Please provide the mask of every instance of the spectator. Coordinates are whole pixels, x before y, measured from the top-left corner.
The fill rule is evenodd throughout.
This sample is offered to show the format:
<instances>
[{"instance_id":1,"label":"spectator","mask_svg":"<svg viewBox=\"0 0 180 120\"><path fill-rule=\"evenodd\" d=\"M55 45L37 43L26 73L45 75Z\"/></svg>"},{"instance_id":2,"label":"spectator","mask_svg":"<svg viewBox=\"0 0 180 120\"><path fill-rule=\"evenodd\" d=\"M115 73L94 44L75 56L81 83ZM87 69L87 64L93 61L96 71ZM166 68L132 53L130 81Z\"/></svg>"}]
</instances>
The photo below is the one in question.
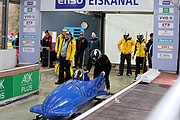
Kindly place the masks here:
<instances>
[{"instance_id":1,"label":"spectator","mask_svg":"<svg viewBox=\"0 0 180 120\"><path fill-rule=\"evenodd\" d=\"M146 45L147 51L145 51L149 53L148 56L148 60L149 68L152 68L152 49L150 49L150 45L151 47L153 43L153 33L151 33L150 36L150 38L147 44Z\"/></svg>"},{"instance_id":2,"label":"spectator","mask_svg":"<svg viewBox=\"0 0 180 120\"><path fill-rule=\"evenodd\" d=\"M101 51L97 49L94 49L91 53L89 58L88 61L86 68L89 72L90 71L92 67L93 64L95 66L94 71L93 77L95 78L100 75L100 74L103 70L105 72L105 76L106 88L109 92L110 88L110 85L109 76L111 69L111 63L107 55L103 54L101 54Z\"/></svg>"},{"instance_id":3,"label":"spectator","mask_svg":"<svg viewBox=\"0 0 180 120\"><path fill-rule=\"evenodd\" d=\"M118 76L122 76L123 75L124 67L124 63L126 59L127 62L127 71L126 75L129 76L133 75L132 74L131 69L131 55L132 49L135 44L135 40L133 39L131 39L133 38L129 36L129 32L126 31L124 35L123 34L123 38L119 40L117 46L118 46L118 50L121 51L120 60L119 71Z\"/></svg>"},{"instance_id":4,"label":"spectator","mask_svg":"<svg viewBox=\"0 0 180 120\"><path fill-rule=\"evenodd\" d=\"M19 64L19 58L18 60L19 54L19 31L15 36L13 40L12 41L12 45L14 49L16 49L17 64L18 62Z\"/></svg>"},{"instance_id":5,"label":"spectator","mask_svg":"<svg viewBox=\"0 0 180 120\"><path fill-rule=\"evenodd\" d=\"M96 49L100 49L100 41L99 41L97 36L96 36L95 32L92 32L91 34L91 38L88 44L89 50L89 56L93 50Z\"/></svg>"},{"instance_id":6,"label":"spectator","mask_svg":"<svg viewBox=\"0 0 180 120\"><path fill-rule=\"evenodd\" d=\"M53 67L53 62L52 53L54 50L52 42L52 37L47 29L45 32L45 35L41 41L42 48L43 47L45 48L42 49L43 53L42 51L43 56L46 56L44 57L48 58L48 50L50 53L50 63L49 67ZM44 68L45 67L48 65L48 59L46 59L44 60L46 61L42 60L42 64ZM43 65L44 62L47 63L47 64ZM49 50L46 48L49 47Z\"/></svg>"},{"instance_id":7,"label":"spectator","mask_svg":"<svg viewBox=\"0 0 180 120\"><path fill-rule=\"evenodd\" d=\"M86 38L84 37L82 32L81 31L79 39L76 40L76 47L75 62L75 68L77 68L78 64L79 63L79 69L80 68L82 68L83 62L84 52L87 47L88 47L88 43ZM80 62L79 62L78 61L79 57L80 58Z\"/></svg>"},{"instance_id":8,"label":"spectator","mask_svg":"<svg viewBox=\"0 0 180 120\"><path fill-rule=\"evenodd\" d=\"M74 37L72 37L70 32L68 31L66 31L65 34L65 38L60 40L59 45L59 49L56 51L58 51L57 55L57 59L59 59L60 63L59 74L59 78L57 82L55 82L55 84L59 84L63 83L63 82L68 80L71 79L70 70L71 62L73 61L75 52L76 50L76 42ZM64 74L64 70L66 73L66 79L64 75Z\"/></svg>"},{"instance_id":9,"label":"spectator","mask_svg":"<svg viewBox=\"0 0 180 120\"><path fill-rule=\"evenodd\" d=\"M12 43L12 42L14 38L14 32L10 32L10 34L8 36L8 43Z\"/></svg>"},{"instance_id":10,"label":"spectator","mask_svg":"<svg viewBox=\"0 0 180 120\"><path fill-rule=\"evenodd\" d=\"M57 53L59 49L59 42L63 40L65 37L65 32L68 30L64 29L63 29L59 36L58 36L56 40L55 51Z\"/></svg>"}]
</instances>

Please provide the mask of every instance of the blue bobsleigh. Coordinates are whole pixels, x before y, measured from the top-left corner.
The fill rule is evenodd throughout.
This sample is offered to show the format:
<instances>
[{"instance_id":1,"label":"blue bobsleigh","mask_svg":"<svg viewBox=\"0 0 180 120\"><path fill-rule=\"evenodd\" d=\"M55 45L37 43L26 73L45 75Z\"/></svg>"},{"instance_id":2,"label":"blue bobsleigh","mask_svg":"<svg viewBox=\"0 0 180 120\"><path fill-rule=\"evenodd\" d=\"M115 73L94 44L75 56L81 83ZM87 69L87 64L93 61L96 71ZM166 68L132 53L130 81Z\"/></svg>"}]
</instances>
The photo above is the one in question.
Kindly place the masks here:
<instances>
[{"instance_id":1,"label":"blue bobsleigh","mask_svg":"<svg viewBox=\"0 0 180 120\"><path fill-rule=\"evenodd\" d=\"M67 117L69 117L74 114L80 109L82 108L82 106L91 101L97 96L104 95L108 93L105 90L104 92L105 86L105 81L104 77L105 73L103 71L98 77L93 80L89 80L87 73L84 73L84 79L82 80L73 79L69 80L65 83L62 84L52 91L47 97L43 103L44 104L39 104L34 106L30 108L30 112L31 112L42 115L44 117L42 118L53 119L57 119Z\"/></svg>"}]
</instances>

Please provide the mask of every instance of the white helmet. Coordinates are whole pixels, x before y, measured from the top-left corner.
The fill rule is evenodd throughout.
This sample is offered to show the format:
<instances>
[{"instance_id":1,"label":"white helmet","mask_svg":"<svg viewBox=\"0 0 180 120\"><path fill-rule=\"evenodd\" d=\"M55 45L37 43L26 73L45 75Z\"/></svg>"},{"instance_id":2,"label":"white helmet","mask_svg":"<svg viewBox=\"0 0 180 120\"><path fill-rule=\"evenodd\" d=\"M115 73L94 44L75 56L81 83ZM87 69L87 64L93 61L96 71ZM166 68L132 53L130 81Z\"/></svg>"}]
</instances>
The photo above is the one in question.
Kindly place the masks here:
<instances>
[{"instance_id":1,"label":"white helmet","mask_svg":"<svg viewBox=\"0 0 180 120\"><path fill-rule=\"evenodd\" d=\"M145 36L141 33L140 32L137 36L138 41L139 40L142 40L144 37Z\"/></svg>"},{"instance_id":2,"label":"white helmet","mask_svg":"<svg viewBox=\"0 0 180 120\"><path fill-rule=\"evenodd\" d=\"M75 70L73 75L73 79L82 80L83 80L83 72L80 70Z\"/></svg>"},{"instance_id":3,"label":"white helmet","mask_svg":"<svg viewBox=\"0 0 180 120\"><path fill-rule=\"evenodd\" d=\"M124 32L126 33L122 36L126 39L129 37L129 32L127 31Z\"/></svg>"}]
</instances>

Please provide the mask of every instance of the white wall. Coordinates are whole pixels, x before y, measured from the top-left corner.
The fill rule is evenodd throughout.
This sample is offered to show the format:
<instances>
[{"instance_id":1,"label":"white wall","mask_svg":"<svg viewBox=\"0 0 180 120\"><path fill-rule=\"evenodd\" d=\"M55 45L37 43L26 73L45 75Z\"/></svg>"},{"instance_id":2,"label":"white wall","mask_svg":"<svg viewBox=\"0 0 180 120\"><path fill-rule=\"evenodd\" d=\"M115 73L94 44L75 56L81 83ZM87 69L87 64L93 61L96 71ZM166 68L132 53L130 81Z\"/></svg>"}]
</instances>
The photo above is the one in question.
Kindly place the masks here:
<instances>
[{"instance_id":1,"label":"white wall","mask_svg":"<svg viewBox=\"0 0 180 120\"><path fill-rule=\"evenodd\" d=\"M118 50L117 46L117 42L122 38L125 31L129 31L131 37L132 36L136 41L136 37L138 33L143 33L146 38L146 35L149 40L149 35L152 31L153 33L153 22L154 16L150 14L106 14L105 29L105 55L106 53L109 57L112 63L118 63L120 62L119 58L120 59L119 55L120 53ZM132 60L132 64L135 64L134 60L133 62Z\"/></svg>"},{"instance_id":2,"label":"white wall","mask_svg":"<svg viewBox=\"0 0 180 120\"><path fill-rule=\"evenodd\" d=\"M7 49L5 50L0 50L0 71L3 70L7 69L14 68L16 64L16 53L15 49Z\"/></svg>"}]
</instances>

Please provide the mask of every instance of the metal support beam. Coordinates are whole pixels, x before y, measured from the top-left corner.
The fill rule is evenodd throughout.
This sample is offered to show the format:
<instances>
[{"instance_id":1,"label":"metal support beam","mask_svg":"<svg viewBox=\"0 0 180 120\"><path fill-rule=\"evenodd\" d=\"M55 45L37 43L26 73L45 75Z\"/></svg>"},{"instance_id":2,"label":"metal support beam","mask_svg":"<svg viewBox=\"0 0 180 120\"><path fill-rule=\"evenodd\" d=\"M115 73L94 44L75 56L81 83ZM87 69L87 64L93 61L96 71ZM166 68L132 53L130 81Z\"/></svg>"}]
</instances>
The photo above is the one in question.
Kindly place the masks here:
<instances>
[{"instance_id":1,"label":"metal support beam","mask_svg":"<svg viewBox=\"0 0 180 120\"><path fill-rule=\"evenodd\" d=\"M1 49L6 49L7 48L7 44L8 30L8 18L9 4L9 0L2 0L2 29L1 27L2 31L2 32L1 36L2 34L1 41Z\"/></svg>"}]
</instances>

